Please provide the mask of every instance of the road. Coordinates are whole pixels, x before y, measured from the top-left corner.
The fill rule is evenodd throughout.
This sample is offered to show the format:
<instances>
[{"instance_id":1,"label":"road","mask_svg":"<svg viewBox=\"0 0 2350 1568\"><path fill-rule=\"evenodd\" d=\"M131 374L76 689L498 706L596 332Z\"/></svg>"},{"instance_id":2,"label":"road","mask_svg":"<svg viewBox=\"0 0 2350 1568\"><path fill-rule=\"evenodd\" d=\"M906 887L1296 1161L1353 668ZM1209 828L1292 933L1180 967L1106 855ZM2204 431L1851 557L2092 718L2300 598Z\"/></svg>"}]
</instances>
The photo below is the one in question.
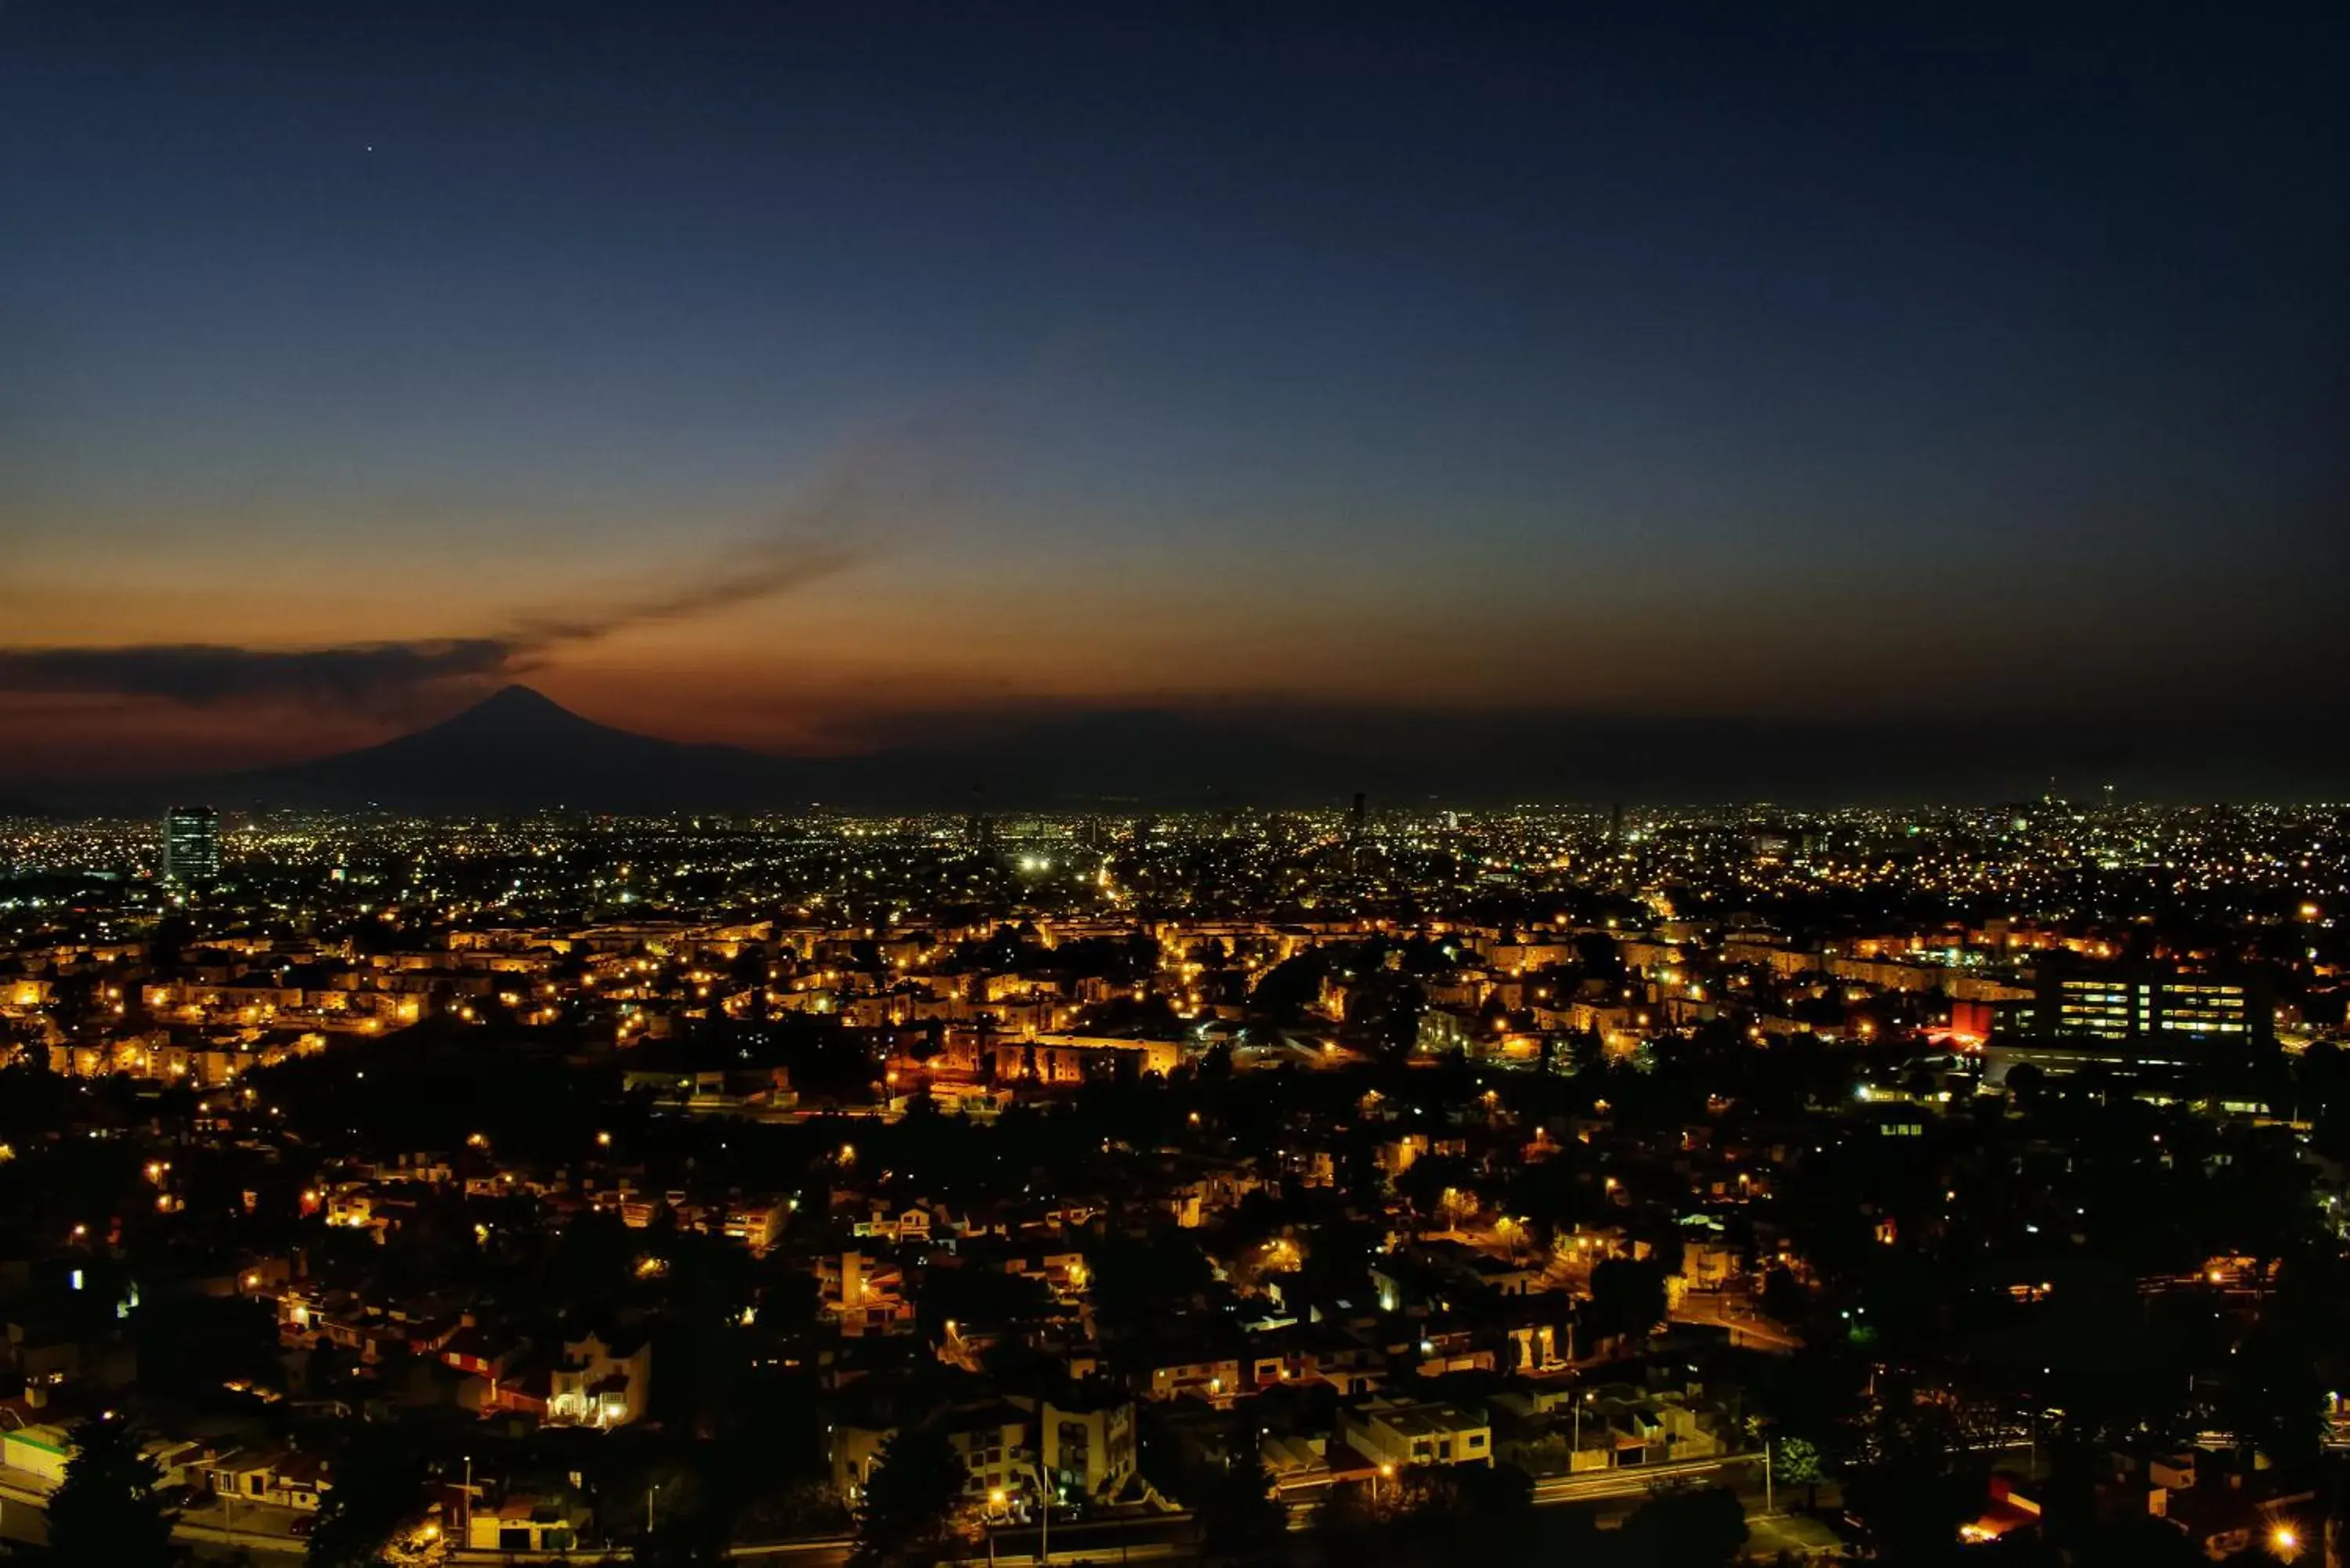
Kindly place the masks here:
<instances>
[{"instance_id":1,"label":"road","mask_svg":"<svg viewBox=\"0 0 2350 1568\"><path fill-rule=\"evenodd\" d=\"M1649 1467L1631 1467L1536 1481L1533 1501L1541 1508L1586 1508L1604 1528L1617 1525L1661 1488L1731 1485L1746 1503L1757 1542L1816 1549L1827 1543L1814 1525L1783 1516L1764 1517L1760 1455L1736 1455ZM1145 1517L1057 1522L1050 1527L1051 1564L1123 1564L1196 1556L1196 1525L1188 1511ZM173 1535L203 1560L248 1554L257 1568L289 1568L301 1561L303 1542L292 1536L289 1511L265 1510L266 1520L253 1519L255 1510L240 1505L235 1531L226 1529L217 1506L183 1514ZM46 1541L40 1489L26 1478L0 1476L0 1539L40 1544ZM774 1562L793 1568L845 1568L851 1544L846 1538L761 1543L736 1547L735 1559ZM588 1563L628 1562L633 1548L539 1553L462 1550L450 1554L454 1563ZM1043 1532L1029 1525L997 1527L982 1549L998 1565L1037 1565ZM1310 1528L1316 1494L1304 1494L1288 1501L1293 1531ZM268 1533L252 1527L262 1523L277 1527Z\"/></svg>"},{"instance_id":2,"label":"road","mask_svg":"<svg viewBox=\"0 0 2350 1568\"><path fill-rule=\"evenodd\" d=\"M1571 1476L1540 1479L1534 1482L1534 1501L1538 1506L1570 1504L1627 1497L1644 1498L1663 1487L1704 1487L1739 1482L1752 1470L1756 1491L1761 1491L1760 1454L1743 1454L1649 1466L1624 1467Z\"/></svg>"},{"instance_id":3,"label":"road","mask_svg":"<svg viewBox=\"0 0 2350 1568\"><path fill-rule=\"evenodd\" d=\"M1801 1347L1801 1341L1781 1325L1754 1313L1750 1303L1741 1297L1693 1291L1685 1293L1670 1314L1672 1322L1717 1327L1727 1331L1734 1345L1778 1354L1791 1354Z\"/></svg>"}]
</instances>

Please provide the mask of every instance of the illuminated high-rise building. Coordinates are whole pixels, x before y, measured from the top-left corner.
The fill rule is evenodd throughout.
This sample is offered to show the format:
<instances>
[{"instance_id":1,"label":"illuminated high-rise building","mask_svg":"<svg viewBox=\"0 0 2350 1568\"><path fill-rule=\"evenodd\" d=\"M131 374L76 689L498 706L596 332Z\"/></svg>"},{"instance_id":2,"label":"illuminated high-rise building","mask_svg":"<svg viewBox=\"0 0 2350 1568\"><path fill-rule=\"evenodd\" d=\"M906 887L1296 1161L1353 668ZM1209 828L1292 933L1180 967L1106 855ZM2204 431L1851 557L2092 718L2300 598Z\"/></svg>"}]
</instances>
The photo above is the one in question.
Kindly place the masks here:
<instances>
[{"instance_id":1,"label":"illuminated high-rise building","mask_svg":"<svg viewBox=\"0 0 2350 1568\"><path fill-rule=\"evenodd\" d=\"M218 877L221 867L218 812L207 805L173 806L163 818L163 874L166 880L184 887L211 883Z\"/></svg>"}]
</instances>

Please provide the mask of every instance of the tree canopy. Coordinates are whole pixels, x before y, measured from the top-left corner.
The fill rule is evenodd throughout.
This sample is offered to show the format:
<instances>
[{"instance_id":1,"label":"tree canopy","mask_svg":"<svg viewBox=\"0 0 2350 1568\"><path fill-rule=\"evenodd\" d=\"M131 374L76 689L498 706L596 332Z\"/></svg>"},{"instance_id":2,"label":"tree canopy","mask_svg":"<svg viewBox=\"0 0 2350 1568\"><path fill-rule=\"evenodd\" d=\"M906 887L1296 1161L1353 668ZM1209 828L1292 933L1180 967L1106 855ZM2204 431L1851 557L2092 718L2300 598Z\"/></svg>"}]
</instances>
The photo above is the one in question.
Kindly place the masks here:
<instances>
[{"instance_id":1,"label":"tree canopy","mask_svg":"<svg viewBox=\"0 0 2350 1568\"><path fill-rule=\"evenodd\" d=\"M155 1461L143 1451L140 1433L127 1421L102 1417L79 1423L70 1432L75 1452L47 1508L50 1552L58 1563L104 1564L109 1568L143 1568L172 1563L172 1533L176 1516L160 1495L162 1475Z\"/></svg>"},{"instance_id":2,"label":"tree canopy","mask_svg":"<svg viewBox=\"0 0 2350 1568\"><path fill-rule=\"evenodd\" d=\"M944 1552L968 1480L968 1469L943 1435L931 1428L909 1428L891 1434L881 1445L858 1511L852 1562L860 1565L915 1563Z\"/></svg>"}]
</instances>

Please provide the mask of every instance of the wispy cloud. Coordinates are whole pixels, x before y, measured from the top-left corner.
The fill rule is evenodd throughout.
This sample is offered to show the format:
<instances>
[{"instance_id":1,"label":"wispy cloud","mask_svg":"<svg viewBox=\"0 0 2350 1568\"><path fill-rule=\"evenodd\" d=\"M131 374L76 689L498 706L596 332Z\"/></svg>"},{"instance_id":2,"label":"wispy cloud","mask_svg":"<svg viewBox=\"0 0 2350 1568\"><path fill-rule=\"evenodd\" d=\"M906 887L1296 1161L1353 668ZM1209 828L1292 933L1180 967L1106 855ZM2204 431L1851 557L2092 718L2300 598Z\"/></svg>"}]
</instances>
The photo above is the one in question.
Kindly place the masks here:
<instances>
[{"instance_id":1,"label":"wispy cloud","mask_svg":"<svg viewBox=\"0 0 2350 1568\"><path fill-rule=\"evenodd\" d=\"M525 675L564 644L595 640L635 626L695 618L803 588L847 570L865 557L863 549L842 543L771 537L752 542L690 576L606 602L522 617L490 635L375 641L289 649L204 643L167 643L106 646L0 646L0 692L128 696L201 707L251 702L396 712L439 691Z\"/></svg>"},{"instance_id":2,"label":"wispy cloud","mask_svg":"<svg viewBox=\"0 0 2350 1568\"><path fill-rule=\"evenodd\" d=\"M136 697L198 707L264 703L389 714L412 711L448 692L525 675L566 645L589 642L649 624L689 620L805 589L868 560L883 537L935 486L937 432L910 431L862 443L834 459L767 528L685 572L558 606L523 609L479 634L290 648L205 642L0 646L0 692Z\"/></svg>"},{"instance_id":3,"label":"wispy cloud","mask_svg":"<svg viewBox=\"0 0 2350 1568\"><path fill-rule=\"evenodd\" d=\"M230 703L271 703L391 712L439 690L525 675L564 643L587 642L656 620L686 620L811 586L855 566L866 556L851 545L762 537L683 581L592 607L523 617L504 630L482 637L430 637L293 649L214 642L145 642L108 647L0 647L0 691L153 698L198 709Z\"/></svg>"},{"instance_id":4,"label":"wispy cloud","mask_svg":"<svg viewBox=\"0 0 2350 1568\"><path fill-rule=\"evenodd\" d=\"M769 538L751 541L690 578L593 606L523 617L498 639L525 656L567 642L591 641L641 624L689 619L786 594L844 572L866 558L869 548L839 542Z\"/></svg>"}]
</instances>

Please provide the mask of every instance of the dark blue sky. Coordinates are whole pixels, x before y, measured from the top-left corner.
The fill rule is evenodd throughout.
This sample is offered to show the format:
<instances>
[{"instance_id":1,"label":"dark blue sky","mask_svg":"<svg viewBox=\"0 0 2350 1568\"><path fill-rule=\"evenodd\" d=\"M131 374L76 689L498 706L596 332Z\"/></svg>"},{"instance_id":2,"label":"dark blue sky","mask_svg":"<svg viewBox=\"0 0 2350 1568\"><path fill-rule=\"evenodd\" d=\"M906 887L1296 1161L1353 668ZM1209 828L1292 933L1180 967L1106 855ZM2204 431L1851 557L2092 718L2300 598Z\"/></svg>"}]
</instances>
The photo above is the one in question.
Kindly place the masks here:
<instances>
[{"instance_id":1,"label":"dark blue sky","mask_svg":"<svg viewBox=\"0 0 2350 1568\"><path fill-rule=\"evenodd\" d=\"M2345 558L2350 244L2342 7L1660 6L1592 18L1555 7L124 4L12 0L0 24L0 542L17 561L0 584L0 701L36 775L105 758L260 757L362 736L518 672L598 716L679 735L833 749L950 714L1149 705L1854 720L2143 715L2192 703L2298 716L2344 709L2330 629ZM456 639L495 646L484 659L393 660L359 702L285 685L287 652ZM156 644L253 650L251 689L189 692L154 677ZM744 551L823 556L736 593Z\"/></svg>"}]
</instances>

